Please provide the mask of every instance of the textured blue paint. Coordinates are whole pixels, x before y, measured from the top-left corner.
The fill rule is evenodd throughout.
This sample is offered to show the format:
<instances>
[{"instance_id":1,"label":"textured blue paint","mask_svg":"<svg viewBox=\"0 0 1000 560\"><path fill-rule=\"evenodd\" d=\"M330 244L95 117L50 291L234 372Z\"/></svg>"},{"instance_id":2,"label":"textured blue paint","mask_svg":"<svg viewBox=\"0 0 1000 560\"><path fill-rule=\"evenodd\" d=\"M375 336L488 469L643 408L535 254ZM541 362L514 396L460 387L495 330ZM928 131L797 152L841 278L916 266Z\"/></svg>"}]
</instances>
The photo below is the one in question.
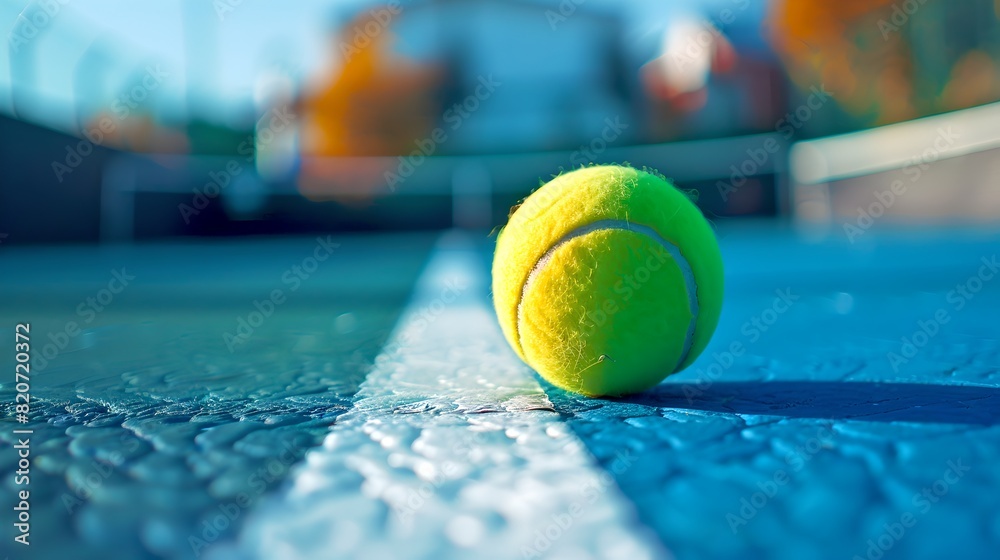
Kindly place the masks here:
<instances>
[{"instance_id":1,"label":"textured blue paint","mask_svg":"<svg viewBox=\"0 0 1000 560\"><path fill-rule=\"evenodd\" d=\"M539 391L510 351L479 338L497 335L485 289L464 299L480 302L458 315L476 325L449 330L441 353L401 356L377 393L356 394L412 287L430 240L344 238L341 252L238 351L230 355L220 337L253 300L277 285L282 270L309 253L312 241L141 247L141 251L2 248L0 274L4 295L0 331L7 340L15 321L31 320L43 339L76 317L75 305L106 282L110 269L125 265L139 279L33 380L36 397L33 499L37 557L120 558L192 557L186 539L250 484L253 471L279 460L280 472L263 493L279 493L288 474L304 468L300 455L282 461L283 450L315 448L339 418L350 411L343 456L335 445L314 456L311 470L329 475L311 482L343 490L337 501L370 524L353 533L346 524L337 538L368 535L354 550L384 553L386 504L373 503L360 473L334 467L348 464L387 484L412 484L439 450L454 447L460 427L487 432L476 460L457 467L473 481L517 480L517 464L545 459L547 438L578 439L594 458L588 468L611 477L616 503L632 503L638 516L611 517L636 534L654 534L677 558L867 558L872 544L890 547L884 559L993 558L999 549L1000 349L997 332L1000 278L988 282L960 310L948 293L974 276L1000 249L998 235L967 230L870 231L852 245L840 235L804 237L773 226L745 224L720 232L727 269L727 300L716 337L697 363L649 392L623 399L586 399L543 384ZM449 491L467 486L458 480L439 491L410 550L441 550L446 532L463 543L462 528L476 527L482 543L509 529L501 515L455 524L454 513L483 511L484 494ZM941 311L949 318L907 362L893 364L888 356ZM9 430L1 430L2 510L10 511L12 459ZM96 464L105 473L91 496L69 515L61 497L85 485ZM477 395L473 375L488 379L491 366L519 384L487 386ZM380 414L399 438L390 445L383 433L351 427L378 424ZM218 542L226 541L259 507L256 499ZM351 311L357 324L337 334L332 318ZM413 393L461 379L452 393ZM306 549L320 537L305 531L291 539ZM296 511L323 517L326 509L302 501ZM13 390L5 377L0 395L8 414ZM11 552L9 525L4 524L0 555ZM606 542L597 557L622 557ZM10 353L0 348L1 365L10 371ZM483 239L483 271L491 249ZM550 471L552 487L566 481ZM509 432L494 429L503 424L521 426ZM536 431L539 417L553 428Z\"/></svg>"},{"instance_id":2,"label":"textured blue paint","mask_svg":"<svg viewBox=\"0 0 1000 560\"><path fill-rule=\"evenodd\" d=\"M615 477L621 488L638 506L641 517L680 558L869 558L994 558L1000 547L999 467L1000 420L1000 274L959 310L948 298L949 292L972 277L1000 252L1000 236L972 231L871 232L854 246L837 237L804 238L769 227L724 229L722 243L727 265L727 297L723 318L711 345L694 365L647 393L620 400L590 400L547 386L551 400L602 464L610 464L623 448L638 455L641 464ZM942 309L950 318L908 362L894 369L887 356ZM787 290L798 298L763 331L748 323L774 306L777 290ZM933 485L947 475L953 480L942 497L934 494ZM907 512L915 525L899 534L897 525ZM735 344L745 353L731 360L723 354ZM956 464L963 476L946 473ZM921 497L925 488L931 488L931 498Z\"/></svg>"}]
</instances>

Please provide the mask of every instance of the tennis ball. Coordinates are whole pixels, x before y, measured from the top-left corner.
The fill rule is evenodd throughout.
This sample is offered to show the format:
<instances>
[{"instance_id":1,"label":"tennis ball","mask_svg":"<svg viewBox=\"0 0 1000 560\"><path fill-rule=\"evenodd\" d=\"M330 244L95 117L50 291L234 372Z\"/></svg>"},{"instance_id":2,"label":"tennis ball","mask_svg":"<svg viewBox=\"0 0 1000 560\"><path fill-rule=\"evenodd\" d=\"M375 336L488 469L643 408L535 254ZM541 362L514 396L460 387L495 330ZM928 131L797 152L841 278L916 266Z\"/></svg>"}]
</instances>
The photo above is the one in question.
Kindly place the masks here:
<instances>
[{"instance_id":1,"label":"tennis ball","mask_svg":"<svg viewBox=\"0 0 1000 560\"><path fill-rule=\"evenodd\" d=\"M503 333L517 354L546 380L561 388L591 396L616 396L642 391L691 364L704 349L716 328L722 306L723 268L719 247L709 224L687 196L658 174L622 166L591 166L560 175L534 192L514 211L498 238L492 267L494 304Z\"/></svg>"}]
</instances>

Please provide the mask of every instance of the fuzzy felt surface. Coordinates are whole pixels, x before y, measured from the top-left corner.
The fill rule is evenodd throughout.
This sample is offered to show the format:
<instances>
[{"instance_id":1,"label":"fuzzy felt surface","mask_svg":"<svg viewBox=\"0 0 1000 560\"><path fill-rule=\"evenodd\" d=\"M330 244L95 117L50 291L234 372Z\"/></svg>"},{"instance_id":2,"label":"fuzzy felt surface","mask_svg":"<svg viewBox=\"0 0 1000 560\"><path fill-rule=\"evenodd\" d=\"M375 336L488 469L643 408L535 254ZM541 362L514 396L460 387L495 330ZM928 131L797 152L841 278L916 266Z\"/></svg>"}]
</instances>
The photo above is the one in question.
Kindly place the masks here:
<instances>
[{"instance_id":1,"label":"fuzzy felt surface","mask_svg":"<svg viewBox=\"0 0 1000 560\"><path fill-rule=\"evenodd\" d=\"M722 305L723 265L714 233L696 206L682 193L658 175L622 166L591 166L567 173L552 180L523 201L499 236L493 262L493 298L503 333L520 357L551 383L593 396L626 394L647 388L693 362L708 343L717 324ZM689 323L684 320L689 298L677 263L669 262L654 273L646 261L657 253L654 241L638 233L620 230L595 231L562 243L540 267L538 262L575 231L602 220L617 220L650 228L679 249L694 278L698 311L687 355L678 365ZM637 289L638 278L626 279L643 268L650 273ZM600 326L593 319L603 313L607 317ZM631 296L626 299L623 287L631 288Z\"/></svg>"}]
</instances>

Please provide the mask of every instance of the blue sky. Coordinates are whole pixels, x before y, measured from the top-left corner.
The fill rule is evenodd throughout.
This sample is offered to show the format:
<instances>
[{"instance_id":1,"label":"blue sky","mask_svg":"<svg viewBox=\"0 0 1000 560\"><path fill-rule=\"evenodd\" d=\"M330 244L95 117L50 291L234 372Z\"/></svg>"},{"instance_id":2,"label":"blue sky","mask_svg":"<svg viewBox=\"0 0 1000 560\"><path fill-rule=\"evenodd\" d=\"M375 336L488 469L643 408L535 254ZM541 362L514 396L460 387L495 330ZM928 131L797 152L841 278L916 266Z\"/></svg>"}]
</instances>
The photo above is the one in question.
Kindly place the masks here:
<instances>
[{"instance_id":1,"label":"blue sky","mask_svg":"<svg viewBox=\"0 0 1000 560\"><path fill-rule=\"evenodd\" d=\"M159 64L170 76L149 100L153 111L161 114L182 113L189 96L212 107L212 113L224 119L241 114L241 109L250 106L253 90L264 68L279 68L304 77L332 64L326 33L336 13L348 14L357 9L376 4L367 0L296 0L294 10L256 0L163 0L142 3L126 0L51 0L60 10L45 21L38 36L32 37L24 21L39 9L26 0L0 0L0 25L15 35L0 47L0 111L12 113L12 85L27 81L10 60L29 51L35 53L35 76L30 80L32 96L19 97L22 113L35 106L29 117L62 128L59 123L72 122L76 97L110 95L134 84L148 64ZM708 14L741 0L701 0L696 2L677 0L584 0L587 5L621 10L629 23L628 40L634 44L658 43L666 21L679 14L699 9ZM185 38L185 13L195 25ZM539 4L559 5L558 0L537 0ZM101 100L83 99L100 105Z\"/></svg>"}]
</instances>

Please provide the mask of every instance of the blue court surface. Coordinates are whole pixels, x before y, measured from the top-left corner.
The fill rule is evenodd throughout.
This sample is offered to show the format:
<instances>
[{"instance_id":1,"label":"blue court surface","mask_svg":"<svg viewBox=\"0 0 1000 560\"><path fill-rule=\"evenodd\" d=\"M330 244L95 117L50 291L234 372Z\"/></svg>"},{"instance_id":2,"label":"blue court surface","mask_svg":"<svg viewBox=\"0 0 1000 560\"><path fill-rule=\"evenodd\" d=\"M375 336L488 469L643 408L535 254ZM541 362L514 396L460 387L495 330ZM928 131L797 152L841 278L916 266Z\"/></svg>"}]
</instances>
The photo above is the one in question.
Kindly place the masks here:
<instances>
[{"instance_id":1,"label":"blue court surface","mask_svg":"<svg viewBox=\"0 0 1000 560\"><path fill-rule=\"evenodd\" d=\"M1000 344L997 337L1000 235L978 230L871 230L851 244L841 234L819 235L764 223L724 224L718 232L726 264L726 298L721 323L708 349L692 367L645 393L622 399L593 399L572 395L545 383L517 359L502 338L489 298L489 266L494 238L474 233L352 235L98 247L4 248L1 258L3 370L14 371L14 324L30 323L33 353L31 391L30 439L30 555L13 547L17 440L10 429L0 430L4 521L0 555L12 558L361 558L544 558L556 559L843 558L992 558L1000 548L1000 468ZM1 380L5 418L14 418L13 374Z\"/></svg>"},{"instance_id":2,"label":"blue court surface","mask_svg":"<svg viewBox=\"0 0 1000 560\"><path fill-rule=\"evenodd\" d=\"M0 0L0 560L999 560L1000 544L1000 0L687 0L313 0L298 3L225 0ZM519 273L496 290L509 332L533 365L525 365L505 339L494 305L492 265L502 227L501 267ZM646 391L615 398L588 398L553 385L562 376L597 394L621 394L672 370L682 355L694 362ZM716 306L724 277L722 316L705 348ZM673 262L664 268L638 253L644 247Z\"/></svg>"}]
</instances>

